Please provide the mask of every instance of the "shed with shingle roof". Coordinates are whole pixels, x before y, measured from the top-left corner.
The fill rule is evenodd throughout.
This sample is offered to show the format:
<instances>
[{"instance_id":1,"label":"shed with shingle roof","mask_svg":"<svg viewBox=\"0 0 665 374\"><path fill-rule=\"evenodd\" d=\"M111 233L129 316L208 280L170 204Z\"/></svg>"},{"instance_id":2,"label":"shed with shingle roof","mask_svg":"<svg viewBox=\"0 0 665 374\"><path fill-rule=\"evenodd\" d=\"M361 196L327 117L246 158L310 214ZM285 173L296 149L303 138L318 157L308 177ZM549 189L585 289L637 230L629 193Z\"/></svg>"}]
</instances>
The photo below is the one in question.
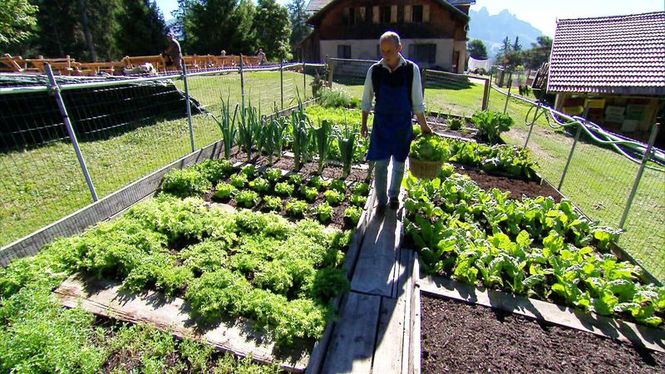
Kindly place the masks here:
<instances>
[{"instance_id":1,"label":"shed with shingle roof","mask_svg":"<svg viewBox=\"0 0 665 374\"><path fill-rule=\"evenodd\" d=\"M551 54L547 88L548 92L557 94L557 108L576 114L583 108L585 102L591 105L589 116L594 120L614 126L618 131L629 132L645 133L656 120L657 112L662 111L665 94L665 11L640 14L605 17L558 20ZM584 99L595 99L590 102Z\"/></svg>"}]
</instances>

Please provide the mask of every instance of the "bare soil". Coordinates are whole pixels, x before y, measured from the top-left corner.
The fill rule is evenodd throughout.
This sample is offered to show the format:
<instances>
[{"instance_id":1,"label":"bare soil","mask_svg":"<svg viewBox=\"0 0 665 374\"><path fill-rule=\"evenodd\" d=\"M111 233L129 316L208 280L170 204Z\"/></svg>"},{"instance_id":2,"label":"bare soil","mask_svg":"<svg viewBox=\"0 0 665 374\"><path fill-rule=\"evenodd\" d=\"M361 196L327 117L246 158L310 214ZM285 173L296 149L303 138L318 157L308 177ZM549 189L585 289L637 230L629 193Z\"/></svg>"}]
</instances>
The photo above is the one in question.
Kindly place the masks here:
<instances>
[{"instance_id":1,"label":"bare soil","mask_svg":"<svg viewBox=\"0 0 665 374\"><path fill-rule=\"evenodd\" d=\"M487 190L491 188L497 188L511 193L511 198L521 200L525 197L534 198L539 196L552 197L555 201L559 202L563 197L557 190L544 181L540 182L536 181L528 181L521 179L516 179L500 176L491 175L481 170L464 166L456 165L456 172L467 175L472 179L482 188Z\"/></svg>"},{"instance_id":2,"label":"bare soil","mask_svg":"<svg viewBox=\"0 0 665 374\"><path fill-rule=\"evenodd\" d=\"M517 315L452 300L424 296L422 300L421 356L422 373L516 372L525 373L555 372L560 373L665 373L665 354L630 346L616 341L580 331L548 324Z\"/></svg>"},{"instance_id":3,"label":"bare soil","mask_svg":"<svg viewBox=\"0 0 665 374\"><path fill-rule=\"evenodd\" d=\"M273 157L273 164L270 165L268 158L263 155L253 154L252 159L248 161L246 153L235 148L230 160L232 163L239 162L245 162L253 164L257 167L268 166L282 169L288 171L295 171L295 163L293 158L283 156L279 158ZM343 168L333 163L327 163L323 170L322 177L333 179L343 178ZM356 167L352 167L350 175L345 180L353 182L360 181L366 181L371 179L367 169L359 169ZM318 175L318 162L308 162L303 165L300 170L296 170L305 178L315 175Z\"/></svg>"}]
</instances>

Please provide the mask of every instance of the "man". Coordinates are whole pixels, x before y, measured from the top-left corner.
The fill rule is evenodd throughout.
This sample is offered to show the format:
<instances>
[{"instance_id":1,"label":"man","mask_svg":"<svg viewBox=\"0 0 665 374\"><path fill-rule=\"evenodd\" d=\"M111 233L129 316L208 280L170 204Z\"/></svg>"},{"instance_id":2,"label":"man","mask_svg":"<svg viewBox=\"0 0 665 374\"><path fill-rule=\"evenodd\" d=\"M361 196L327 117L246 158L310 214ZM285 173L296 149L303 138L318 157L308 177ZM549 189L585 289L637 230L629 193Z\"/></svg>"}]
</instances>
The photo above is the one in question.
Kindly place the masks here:
<instances>
[{"instance_id":1,"label":"man","mask_svg":"<svg viewBox=\"0 0 665 374\"><path fill-rule=\"evenodd\" d=\"M259 65L264 65L267 61L266 55L263 51L262 48L259 48L257 53L257 57L259 57Z\"/></svg>"},{"instance_id":2,"label":"man","mask_svg":"<svg viewBox=\"0 0 665 374\"><path fill-rule=\"evenodd\" d=\"M370 67L366 77L362 102L362 122L361 133L365 138L368 134L367 119L372 106L372 99L376 96L373 125L367 159L375 163L375 188L377 199L377 215L383 215L387 204L393 209L398 209L399 205L398 197L404 172L404 164L409 152L411 142L413 138L412 113L415 113L423 134L432 133L425 119L420 71L416 64L405 59L401 54L402 47L399 35L390 31L383 34L379 39L382 59ZM390 186L386 194L388 164L392 158L392 176Z\"/></svg>"},{"instance_id":3,"label":"man","mask_svg":"<svg viewBox=\"0 0 665 374\"><path fill-rule=\"evenodd\" d=\"M182 67L181 63L182 59L182 55L181 48L178 41L175 39L175 35L171 32L167 33L168 44L167 49L161 54L166 56L178 71L178 72L182 71Z\"/></svg>"}]
</instances>

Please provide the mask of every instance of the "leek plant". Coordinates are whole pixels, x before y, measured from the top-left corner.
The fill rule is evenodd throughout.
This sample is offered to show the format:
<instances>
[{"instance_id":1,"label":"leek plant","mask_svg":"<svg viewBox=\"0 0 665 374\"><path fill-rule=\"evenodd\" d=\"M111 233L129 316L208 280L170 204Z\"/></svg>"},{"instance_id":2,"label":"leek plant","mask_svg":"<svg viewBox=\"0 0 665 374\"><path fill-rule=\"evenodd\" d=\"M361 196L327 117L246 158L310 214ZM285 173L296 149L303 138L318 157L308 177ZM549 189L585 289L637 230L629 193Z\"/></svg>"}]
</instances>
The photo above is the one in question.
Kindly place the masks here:
<instances>
[{"instance_id":1,"label":"leek plant","mask_svg":"<svg viewBox=\"0 0 665 374\"><path fill-rule=\"evenodd\" d=\"M242 149L247 153L247 160L251 160L253 150L260 141L262 126L260 112L257 108L252 107L250 101L249 106L241 110L241 116L238 128L238 143Z\"/></svg>"},{"instance_id":2,"label":"leek plant","mask_svg":"<svg viewBox=\"0 0 665 374\"><path fill-rule=\"evenodd\" d=\"M333 139L332 134L333 129L333 125L331 121L327 120L320 121L319 127L314 130L315 137L318 156L319 157L318 164L318 173L321 174L328 158L332 143Z\"/></svg>"},{"instance_id":3,"label":"leek plant","mask_svg":"<svg viewBox=\"0 0 665 374\"><path fill-rule=\"evenodd\" d=\"M294 156L294 168L297 170L301 168L303 163L309 160L312 141L312 137L310 134L311 122L305 113L304 107L300 101L299 103L298 110L293 112L291 115L292 149Z\"/></svg>"},{"instance_id":4,"label":"leek plant","mask_svg":"<svg viewBox=\"0 0 665 374\"><path fill-rule=\"evenodd\" d=\"M344 178L348 177L350 173L356 146L356 142L357 132L354 127L349 125L345 123L341 130L337 134L337 140L340 151L341 159L343 163L343 174Z\"/></svg>"},{"instance_id":5,"label":"leek plant","mask_svg":"<svg viewBox=\"0 0 665 374\"><path fill-rule=\"evenodd\" d=\"M222 115L221 122L216 121L222 133L225 159L229 159L231 155L231 150L235 144L237 132L236 117L238 110L238 105L236 105L232 115L230 110L229 99L225 100L222 100Z\"/></svg>"}]
</instances>

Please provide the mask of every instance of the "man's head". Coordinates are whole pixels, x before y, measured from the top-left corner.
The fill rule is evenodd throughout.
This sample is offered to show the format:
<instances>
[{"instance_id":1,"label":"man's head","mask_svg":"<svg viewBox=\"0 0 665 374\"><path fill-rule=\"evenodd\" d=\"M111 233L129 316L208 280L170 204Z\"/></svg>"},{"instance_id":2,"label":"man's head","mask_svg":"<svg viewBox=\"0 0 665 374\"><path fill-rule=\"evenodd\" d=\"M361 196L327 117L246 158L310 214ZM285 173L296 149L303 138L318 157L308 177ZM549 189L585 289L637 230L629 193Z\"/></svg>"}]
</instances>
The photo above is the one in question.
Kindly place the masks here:
<instances>
[{"instance_id":1,"label":"man's head","mask_svg":"<svg viewBox=\"0 0 665 374\"><path fill-rule=\"evenodd\" d=\"M380 38L380 48L382 57L389 66L394 67L399 63L399 54L402 49L400 38L398 34L392 31L386 31Z\"/></svg>"}]
</instances>

